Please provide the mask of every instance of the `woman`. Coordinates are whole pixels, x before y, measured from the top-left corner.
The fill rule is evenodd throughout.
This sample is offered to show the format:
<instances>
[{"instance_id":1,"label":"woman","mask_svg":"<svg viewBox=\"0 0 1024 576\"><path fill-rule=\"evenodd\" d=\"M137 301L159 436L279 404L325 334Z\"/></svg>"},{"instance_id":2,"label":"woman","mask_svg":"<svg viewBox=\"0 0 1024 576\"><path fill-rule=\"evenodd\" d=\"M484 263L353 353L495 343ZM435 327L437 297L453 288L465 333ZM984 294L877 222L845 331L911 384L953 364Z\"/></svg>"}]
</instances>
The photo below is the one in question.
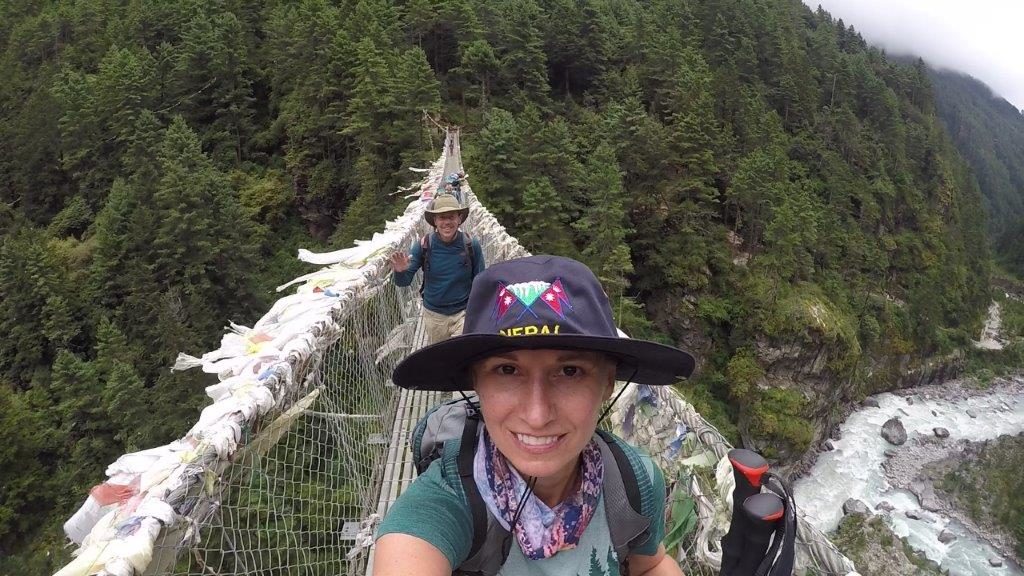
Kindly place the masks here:
<instances>
[{"instance_id":1,"label":"woman","mask_svg":"<svg viewBox=\"0 0 1024 576\"><path fill-rule=\"evenodd\" d=\"M692 373L693 357L681 350L647 341L619 338L608 300L593 272L579 262L555 256L537 256L498 263L477 277L471 291L462 335L417 351L398 366L392 378L397 386L413 389L450 391L475 390L483 423L478 434L465 434L460 442L445 443L443 453L396 502L377 533L374 576L444 576L465 571L519 575L681 575L681 571L660 544L664 531L664 483L661 473L647 458L620 440L595 433L603 404L610 399L616 379L654 385L667 385ZM633 500L641 528L622 537L623 527L634 521L623 516L623 478L635 479ZM478 539L474 523L474 491L486 507L487 537ZM466 467L455 465L451 451L468 454Z\"/></svg>"}]
</instances>

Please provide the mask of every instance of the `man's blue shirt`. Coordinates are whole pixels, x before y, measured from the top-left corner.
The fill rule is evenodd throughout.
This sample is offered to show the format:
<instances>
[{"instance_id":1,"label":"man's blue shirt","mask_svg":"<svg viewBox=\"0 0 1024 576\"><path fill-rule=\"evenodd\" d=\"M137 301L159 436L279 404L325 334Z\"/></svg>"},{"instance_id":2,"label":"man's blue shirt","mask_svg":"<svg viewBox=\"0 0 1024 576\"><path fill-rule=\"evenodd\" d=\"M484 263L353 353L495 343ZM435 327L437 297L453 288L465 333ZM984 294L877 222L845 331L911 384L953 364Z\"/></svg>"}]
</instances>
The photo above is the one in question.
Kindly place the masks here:
<instances>
[{"instance_id":1,"label":"man's blue shirt","mask_svg":"<svg viewBox=\"0 0 1024 576\"><path fill-rule=\"evenodd\" d=\"M458 313L466 308L473 278L484 270L485 264L481 246L475 237L472 241L472 248L475 256L471 259L474 267L470 271L468 254L464 256L465 246L464 234L460 229L451 243L444 243L436 232L431 233L429 272L424 280L423 303L426 308L439 314L450 315ZM405 272L395 273L396 286L405 287L410 285L416 273L422 266L422 250L421 243L418 239L411 248L409 266Z\"/></svg>"}]
</instances>

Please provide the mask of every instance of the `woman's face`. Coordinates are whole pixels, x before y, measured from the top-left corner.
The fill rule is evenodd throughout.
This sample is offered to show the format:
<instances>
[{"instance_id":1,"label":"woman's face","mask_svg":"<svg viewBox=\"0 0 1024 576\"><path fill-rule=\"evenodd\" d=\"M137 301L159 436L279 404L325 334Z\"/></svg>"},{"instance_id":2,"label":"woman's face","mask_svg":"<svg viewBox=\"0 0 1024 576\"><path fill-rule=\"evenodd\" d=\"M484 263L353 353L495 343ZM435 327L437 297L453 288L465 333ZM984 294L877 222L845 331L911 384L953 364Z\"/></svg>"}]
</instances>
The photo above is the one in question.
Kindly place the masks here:
<instances>
[{"instance_id":1,"label":"woman's face","mask_svg":"<svg viewBox=\"0 0 1024 576\"><path fill-rule=\"evenodd\" d=\"M608 356L595 352L564 350L517 350L496 355L478 362L473 367L474 387L479 397L485 425L496 446L521 475L536 477L540 479L571 477L583 449L594 434L602 403L609 398L614 384L615 364Z\"/></svg>"}]
</instances>

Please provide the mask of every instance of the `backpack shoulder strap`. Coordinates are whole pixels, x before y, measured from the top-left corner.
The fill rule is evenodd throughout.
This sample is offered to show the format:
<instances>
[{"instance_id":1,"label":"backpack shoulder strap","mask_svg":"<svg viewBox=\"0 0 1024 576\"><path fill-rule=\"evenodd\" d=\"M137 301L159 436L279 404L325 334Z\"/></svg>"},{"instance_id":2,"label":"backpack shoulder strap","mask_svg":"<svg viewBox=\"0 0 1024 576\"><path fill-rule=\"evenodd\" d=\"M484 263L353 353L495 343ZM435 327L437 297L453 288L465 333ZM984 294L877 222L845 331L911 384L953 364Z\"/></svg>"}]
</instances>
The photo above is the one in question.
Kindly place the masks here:
<instances>
[{"instance_id":1,"label":"backpack shoulder strap","mask_svg":"<svg viewBox=\"0 0 1024 576\"><path fill-rule=\"evenodd\" d=\"M470 551L469 556L474 556L481 548L484 538L483 530L487 523L487 511L486 506L480 494L473 476L473 463L477 441L477 436L480 420L478 416L473 415L467 418L464 428L457 459L458 472L464 492L469 502L474 529L473 540Z\"/></svg>"},{"instance_id":2,"label":"backpack shoulder strap","mask_svg":"<svg viewBox=\"0 0 1024 576\"><path fill-rule=\"evenodd\" d=\"M469 267L471 276L475 267L475 251L473 247L473 237L467 232L463 231L465 256L465 260Z\"/></svg>"},{"instance_id":3,"label":"backpack shoulder strap","mask_svg":"<svg viewBox=\"0 0 1024 576\"><path fill-rule=\"evenodd\" d=\"M425 287L430 266L430 255L432 244L432 239L433 233L427 233L421 237L420 241L421 253L421 267L423 271L420 287L420 295L422 296Z\"/></svg>"},{"instance_id":4,"label":"backpack shoulder strap","mask_svg":"<svg viewBox=\"0 0 1024 576\"><path fill-rule=\"evenodd\" d=\"M456 465L464 493L469 503L473 527L473 538L469 554L466 560L455 568L454 574L461 576L493 576L497 574L507 558L511 548L512 540L510 533L490 514L477 487L473 474L473 461L475 456L480 420L479 415L472 415L467 419L458 452Z\"/></svg>"},{"instance_id":5,"label":"backpack shoulder strap","mask_svg":"<svg viewBox=\"0 0 1024 576\"><path fill-rule=\"evenodd\" d=\"M648 487L647 492L651 492L651 480L646 473L640 479L629 457L612 434L598 429L599 443L604 463L604 494L606 514L613 546L621 565L625 564L631 550L647 542L650 537L650 519L644 513L643 492L640 482L645 482Z\"/></svg>"}]
</instances>

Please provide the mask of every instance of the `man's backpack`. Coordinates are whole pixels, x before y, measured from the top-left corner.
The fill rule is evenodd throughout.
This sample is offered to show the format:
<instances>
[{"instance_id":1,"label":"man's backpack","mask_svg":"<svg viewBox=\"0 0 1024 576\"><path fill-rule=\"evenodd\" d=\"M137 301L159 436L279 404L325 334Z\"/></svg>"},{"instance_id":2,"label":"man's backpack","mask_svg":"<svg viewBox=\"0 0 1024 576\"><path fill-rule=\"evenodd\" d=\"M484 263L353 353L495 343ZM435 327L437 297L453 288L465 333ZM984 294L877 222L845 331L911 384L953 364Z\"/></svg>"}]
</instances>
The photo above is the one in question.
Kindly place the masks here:
<instances>
[{"instance_id":1,"label":"man's backpack","mask_svg":"<svg viewBox=\"0 0 1024 576\"><path fill-rule=\"evenodd\" d=\"M420 243L421 251L421 265L423 272L423 280L420 285L420 294L422 295L426 284L426 280L430 267L430 257L433 238L436 233L428 233L421 237ZM475 252L473 248L473 238L469 233L462 231L464 241L462 257L463 265L468 266L471 276L475 266Z\"/></svg>"},{"instance_id":2,"label":"man's backpack","mask_svg":"<svg viewBox=\"0 0 1024 576\"><path fill-rule=\"evenodd\" d=\"M513 538L489 512L473 478L473 462L482 417L476 404L461 399L447 402L432 408L415 426L410 441L415 466L418 474L422 474L434 460L454 458L462 488L468 500L473 524L473 538L468 559L455 568L454 575L491 576L497 574L509 555ZM650 536L650 521L642 512L641 491L639 481L628 456L612 435L598 429L599 445L604 462L604 502L612 543L621 568L625 569L630 551L646 543ZM460 439L457 454L445 453L445 446L455 439Z\"/></svg>"}]
</instances>

